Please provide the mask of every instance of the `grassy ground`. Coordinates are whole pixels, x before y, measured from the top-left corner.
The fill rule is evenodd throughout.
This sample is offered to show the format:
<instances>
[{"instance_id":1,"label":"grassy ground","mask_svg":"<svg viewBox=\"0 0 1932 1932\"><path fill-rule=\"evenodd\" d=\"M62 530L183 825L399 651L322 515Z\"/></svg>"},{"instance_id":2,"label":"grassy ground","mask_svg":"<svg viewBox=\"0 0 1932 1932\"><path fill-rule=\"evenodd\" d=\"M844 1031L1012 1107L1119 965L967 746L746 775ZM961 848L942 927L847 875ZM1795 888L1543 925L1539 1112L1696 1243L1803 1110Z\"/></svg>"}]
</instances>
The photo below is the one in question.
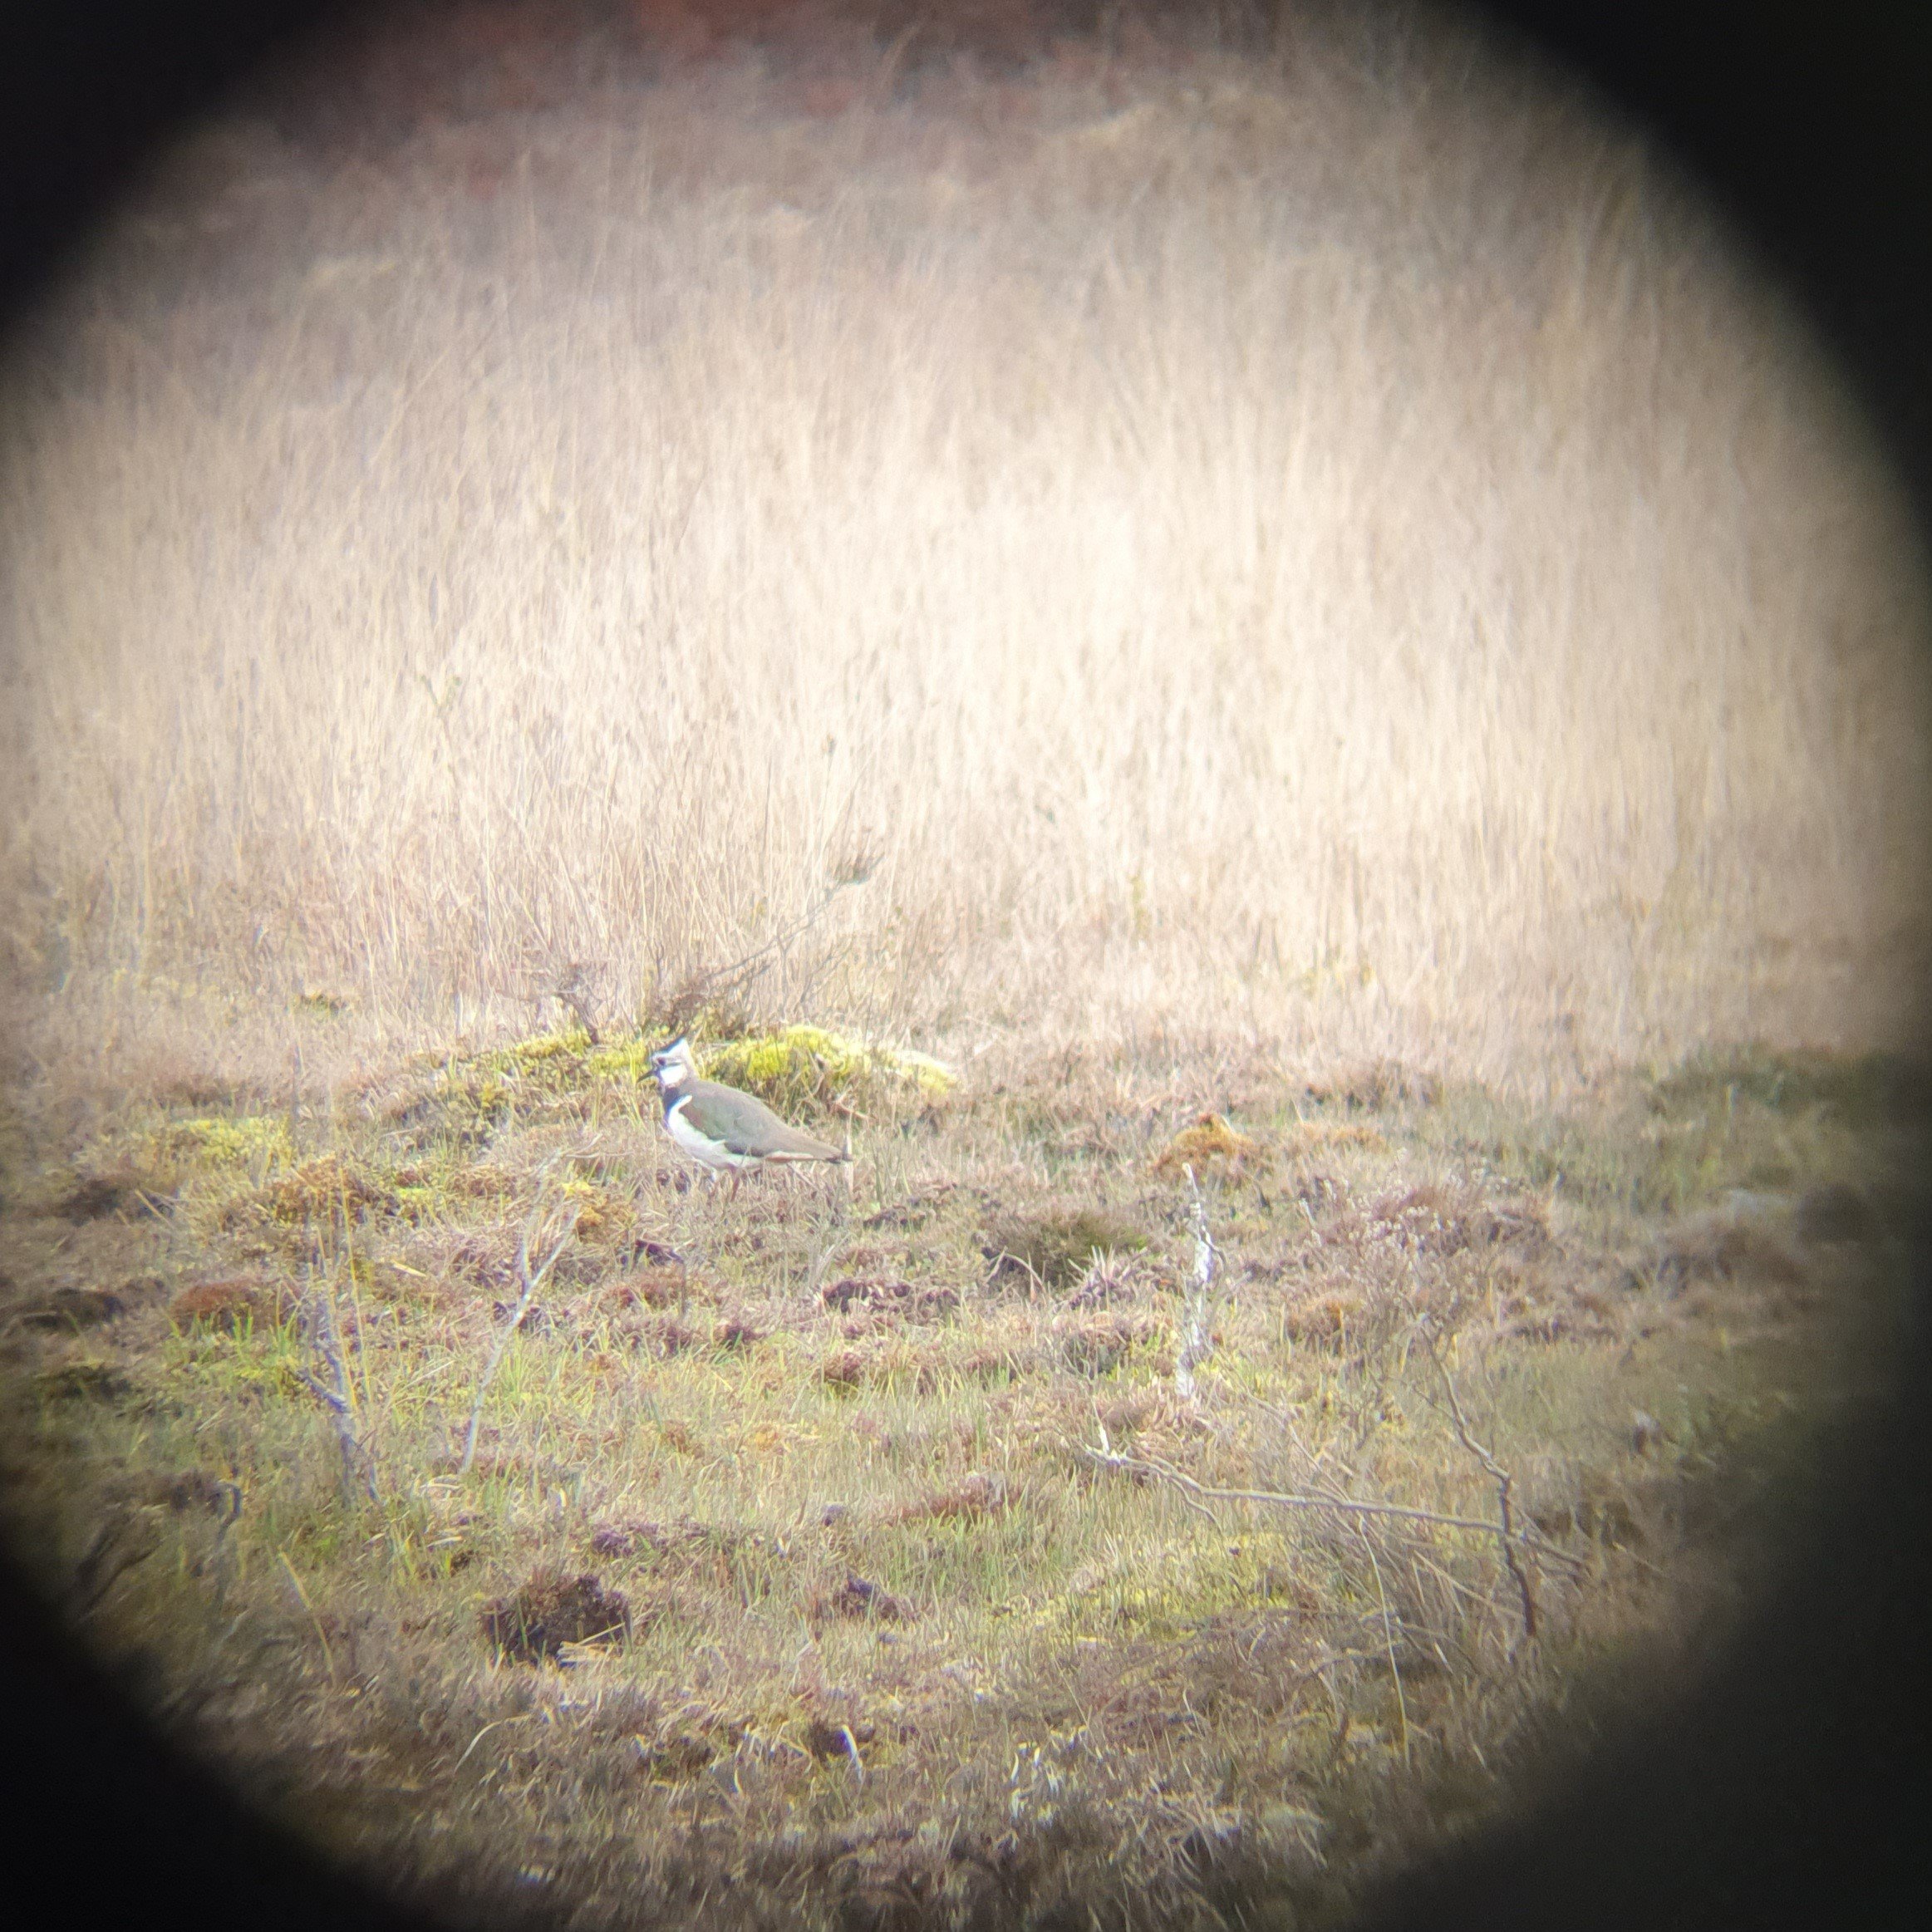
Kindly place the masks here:
<instances>
[{"instance_id":1,"label":"grassy ground","mask_svg":"<svg viewBox=\"0 0 1932 1932\"><path fill-rule=\"evenodd\" d=\"M1870 1375L1920 1102L1896 1063L1740 1054L1615 1083L1545 1114L1384 1066L1313 1084L1266 1060L1161 1052L976 1070L942 1093L930 1073L766 1047L725 1063L856 1148L853 1173L750 1182L736 1200L691 1185L637 1078L646 1042L566 1033L402 1067L323 1109L240 1093L151 1099L64 1155L15 1133L6 1219L8 1511L74 1615L173 1720L307 1826L418 1895L504 1910L528 1898L611 1920L1011 1923L1078 1897L1119 1924L1333 1914L1386 1863L1507 1803L1509 1767L1560 1708L1581 1736L1597 1683L1644 1658L1646 1682L1693 1663L1748 1581L1753 1494L1794 1495L1804 1433ZM1185 1398L1175 1378L1197 1252L1185 1163L1197 1172L1219 1264L1211 1352ZM1195 1492L1295 1493L1492 1523L1507 1475L1517 1568L1489 1530ZM520 1330L506 1323L548 1261Z\"/></svg>"}]
</instances>

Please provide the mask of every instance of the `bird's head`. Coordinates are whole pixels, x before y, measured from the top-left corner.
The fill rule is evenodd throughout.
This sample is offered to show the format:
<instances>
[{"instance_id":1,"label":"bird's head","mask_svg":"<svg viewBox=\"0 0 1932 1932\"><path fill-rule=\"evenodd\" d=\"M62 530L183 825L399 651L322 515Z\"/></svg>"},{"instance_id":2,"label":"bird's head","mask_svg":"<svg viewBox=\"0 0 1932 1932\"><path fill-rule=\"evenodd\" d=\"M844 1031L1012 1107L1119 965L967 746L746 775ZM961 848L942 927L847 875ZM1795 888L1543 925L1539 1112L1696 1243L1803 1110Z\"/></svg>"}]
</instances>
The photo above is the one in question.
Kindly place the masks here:
<instances>
[{"instance_id":1,"label":"bird's head","mask_svg":"<svg viewBox=\"0 0 1932 1932\"><path fill-rule=\"evenodd\" d=\"M651 1056L651 1070L661 1087L667 1090L674 1089L689 1084L697 1079L697 1069L686 1035L656 1051Z\"/></svg>"}]
</instances>

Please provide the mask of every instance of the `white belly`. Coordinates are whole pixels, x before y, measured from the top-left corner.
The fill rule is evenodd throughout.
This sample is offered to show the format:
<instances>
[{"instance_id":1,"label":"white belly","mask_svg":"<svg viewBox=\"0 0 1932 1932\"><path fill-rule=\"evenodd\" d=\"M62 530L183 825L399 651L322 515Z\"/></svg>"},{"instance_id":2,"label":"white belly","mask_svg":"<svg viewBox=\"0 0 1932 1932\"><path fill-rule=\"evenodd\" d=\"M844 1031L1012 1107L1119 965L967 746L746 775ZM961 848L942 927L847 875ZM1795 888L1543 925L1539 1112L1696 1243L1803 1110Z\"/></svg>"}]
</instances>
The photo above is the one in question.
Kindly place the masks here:
<instances>
[{"instance_id":1,"label":"white belly","mask_svg":"<svg viewBox=\"0 0 1932 1932\"><path fill-rule=\"evenodd\" d=\"M720 1144L705 1138L683 1118L689 1099L676 1101L666 1113L666 1126L674 1141L690 1157L709 1168L720 1172L759 1166L758 1158L735 1153Z\"/></svg>"}]
</instances>

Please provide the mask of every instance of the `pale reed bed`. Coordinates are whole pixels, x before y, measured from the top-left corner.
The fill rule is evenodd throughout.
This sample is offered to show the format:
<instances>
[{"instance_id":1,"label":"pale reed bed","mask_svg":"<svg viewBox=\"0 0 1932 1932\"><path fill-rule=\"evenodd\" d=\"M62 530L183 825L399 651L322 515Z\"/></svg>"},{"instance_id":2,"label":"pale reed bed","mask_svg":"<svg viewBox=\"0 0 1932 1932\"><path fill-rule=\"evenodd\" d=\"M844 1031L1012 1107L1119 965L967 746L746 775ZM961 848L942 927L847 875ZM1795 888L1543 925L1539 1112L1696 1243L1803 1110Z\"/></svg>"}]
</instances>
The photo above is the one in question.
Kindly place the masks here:
<instances>
[{"instance_id":1,"label":"pale reed bed","mask_svg":"<svg viewBox=\"0 0 1932 1932\"><path fill-rule=\"evenodd\" d=\"M213 130L97 251L7 371L0 469L10 960L52 1052L130 1054L175 1010L285 1056L304 989L351 997L359 1051L509 1020L575 964L616 1017L755 950L868 868L745 991L752 1007L936 1040L1236 1032L1320 1056L1391 1053L1497 1079L1550 1080L1731 1038L1851 1047L1907 1039L1923 946L1925 582L1904 511L1810 350L1639 150L1512 78L1393 53L1373 71L1310 37L1285 60L1050 61L1003 77L859 66L831 111L804 112L781 66L745 54L551 111L421 127L379 153L326 160L245 123Z\"/></svg>"}]
</instances>

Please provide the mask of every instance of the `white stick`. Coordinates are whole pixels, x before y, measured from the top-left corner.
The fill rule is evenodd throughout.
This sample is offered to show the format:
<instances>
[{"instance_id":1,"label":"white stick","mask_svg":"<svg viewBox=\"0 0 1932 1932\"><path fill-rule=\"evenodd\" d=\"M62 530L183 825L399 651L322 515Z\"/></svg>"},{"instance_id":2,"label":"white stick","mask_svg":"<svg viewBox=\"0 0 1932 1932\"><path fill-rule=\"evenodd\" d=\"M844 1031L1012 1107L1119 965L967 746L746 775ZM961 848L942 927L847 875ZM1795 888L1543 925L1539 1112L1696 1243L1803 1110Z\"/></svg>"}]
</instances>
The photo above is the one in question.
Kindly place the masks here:
<instances>
[{"instance_id":1,"label":"white stick","mask_svg":"<svg viewBox=\"0 0 1932 1932\"><path fill-rule=\"evenodd\" d=\"M1192 1195L1192 1216L1196 1249L1193 1271L1183 1322L1182 1344L1177 1354L1175 1372L1176 1393L1182 1400L1192 1402L1196 1396L1195 1369L1207 1361L1213 1350L1212 1291L1217 1271L1217 1256L1201 1192L1191 1164L1185 1169Z\"/></svg>"}]
</instances>

